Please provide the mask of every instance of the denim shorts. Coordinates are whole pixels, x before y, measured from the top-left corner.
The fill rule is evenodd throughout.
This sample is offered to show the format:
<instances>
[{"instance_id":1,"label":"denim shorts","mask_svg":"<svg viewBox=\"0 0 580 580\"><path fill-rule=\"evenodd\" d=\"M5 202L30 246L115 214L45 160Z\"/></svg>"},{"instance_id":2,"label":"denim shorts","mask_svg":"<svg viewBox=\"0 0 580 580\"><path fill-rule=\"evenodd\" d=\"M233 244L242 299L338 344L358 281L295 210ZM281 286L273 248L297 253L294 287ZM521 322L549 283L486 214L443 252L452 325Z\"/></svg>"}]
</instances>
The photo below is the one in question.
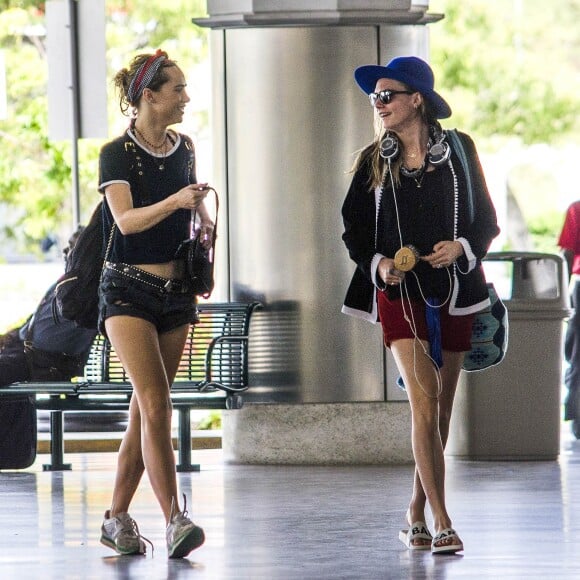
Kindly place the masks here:
<instances>
[{"instance_id":1,"label":"denim shorts","mask_svg":"<svg viewBox=\"0 0 580 580\"><path fill-rule=\"evenodd\" d=\"M173 281L160 278L149 274L140 269L122 264L107 264L101 278L99 290L99 331L106 337L105 320L110 317L122 315L140 318L151 322L157 329L160 334L167 332L183 325L197 322L196 298L181 281Z\"/></svg>"}]
</instances>

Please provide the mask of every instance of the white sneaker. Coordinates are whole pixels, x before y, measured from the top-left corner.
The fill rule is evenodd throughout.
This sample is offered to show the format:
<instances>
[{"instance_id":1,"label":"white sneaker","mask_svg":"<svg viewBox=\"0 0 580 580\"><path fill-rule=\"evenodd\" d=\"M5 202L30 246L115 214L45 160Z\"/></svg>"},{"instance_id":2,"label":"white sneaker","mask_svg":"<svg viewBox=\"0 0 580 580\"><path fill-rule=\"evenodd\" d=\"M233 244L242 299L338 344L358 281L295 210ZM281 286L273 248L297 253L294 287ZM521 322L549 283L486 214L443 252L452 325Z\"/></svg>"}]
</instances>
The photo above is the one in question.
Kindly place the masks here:
<instances>
[{"instance_id":1,"label":"white sneaker","mask_svg":"<svg viewBox=\"0 0 580 580\"><path fill-rule=\"evenodd\" d=\"M115 516L111 517L109 509L105 513L104 520L101 529L101 535L100 542L120 554L125 555L145 555L146 551L145 540L152 546L151 542L140 535L136 522L132 519L128 513L124 512L119 513Z\"/></svg>"},{"instance_id":2,"label":"white sneaker","mask_svg":"<svg viewBox=\"0 0 580 580\"><path fill-rule=\"evenodd\" d=\"M196 525L187 517L186 502L186 496L183 494L184 508L182 512L174 512L175 508L175 501L172 500L170 521L166 530L166 535L168 554L168 558L180 558L184 557L192 551L200 546L204 543L205 536L202 528Z\"/></svg>"}]
</instances>

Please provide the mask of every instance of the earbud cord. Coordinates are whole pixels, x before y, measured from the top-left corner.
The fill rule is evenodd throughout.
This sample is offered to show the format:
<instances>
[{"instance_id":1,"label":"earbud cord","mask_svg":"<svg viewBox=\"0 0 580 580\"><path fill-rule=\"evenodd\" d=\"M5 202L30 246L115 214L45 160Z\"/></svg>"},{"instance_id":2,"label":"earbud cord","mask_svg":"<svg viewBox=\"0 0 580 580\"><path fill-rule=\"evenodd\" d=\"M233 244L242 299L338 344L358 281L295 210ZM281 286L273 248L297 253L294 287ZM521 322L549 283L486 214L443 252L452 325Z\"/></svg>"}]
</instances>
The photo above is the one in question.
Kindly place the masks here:
<instances>
[{"instance_id":1,"label":"earbud cord","mask_svg":"<svg viewBox=\"0 0 580 580\"><path fill-rule=\"evenodd\" d=\"M409 324L414 337L413 344L414 355L413 359L415 379L424 393L427 397L437 399L441 395L443 386L440 370L435 360L431 357L418 335L411 305L411 301L405 279L401 280L401 300L404 318ZM429 394L419 378L417 373L416 364L417 358L416 354L417 342L420 346L425 356L432 362L437 382L437 392L435 396ZM393 195L395 213L400 244L400 247L403 247L402 231L394 181L392 171L391 160L387 158L388 169ZM416 278L422 299L427 303L420 285L417 275L413 272ZM448 297L445 302L451 297L451 280L450 278L450 288ZM409 314L406 309L405 300L407 301L409 309Z\"/></svg>"}]
</instances>

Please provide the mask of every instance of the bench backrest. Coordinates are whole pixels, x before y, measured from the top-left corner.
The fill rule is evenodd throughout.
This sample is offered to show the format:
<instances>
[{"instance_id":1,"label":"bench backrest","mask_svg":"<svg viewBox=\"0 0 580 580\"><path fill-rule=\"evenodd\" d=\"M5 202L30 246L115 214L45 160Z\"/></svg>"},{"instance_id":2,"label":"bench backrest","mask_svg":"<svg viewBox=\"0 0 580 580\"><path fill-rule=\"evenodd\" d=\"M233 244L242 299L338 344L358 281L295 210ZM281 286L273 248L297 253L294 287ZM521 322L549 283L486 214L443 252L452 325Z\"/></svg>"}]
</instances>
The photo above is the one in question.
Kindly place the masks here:
<instances>
[{"instance_id":1,"label":"bench backrest","mask_svg":"<svg viewBox=\"0 0 580 580\"><path fill-rule=\"evenodd\" d=\"M248 341L250 318L253 311L260 304L254 303L209 303L198 305L199 322L191 326L177 373L175 381L180 382L208 383L215 382L227 387L239 388L247 385L248 381L247 375ZM105 337L99 334L93 342L85 370L85 378L91 382L104 383L116 382L128 383L129 379L118 357L110 343Z\"/></svg>"}]
</instances>

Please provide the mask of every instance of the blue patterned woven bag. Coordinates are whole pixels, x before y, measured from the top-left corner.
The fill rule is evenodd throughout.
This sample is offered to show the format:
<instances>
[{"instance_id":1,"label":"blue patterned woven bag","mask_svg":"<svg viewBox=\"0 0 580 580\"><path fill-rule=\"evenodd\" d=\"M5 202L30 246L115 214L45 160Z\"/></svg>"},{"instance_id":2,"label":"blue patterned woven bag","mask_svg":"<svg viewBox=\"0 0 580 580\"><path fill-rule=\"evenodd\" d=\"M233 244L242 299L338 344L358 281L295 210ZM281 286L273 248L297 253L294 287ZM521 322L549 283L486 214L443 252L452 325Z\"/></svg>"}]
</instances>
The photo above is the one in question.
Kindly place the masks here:
<instances>
[{"instance_id":1,"label":"blue patterned woven bag","mask_svg":"<svg viewBox=\"0 0 580 580\"><path fill-rule=\"evenodd\" d=\"M479 371L501 363L505 356L508 344L508 314L507 309L499 297L492 283L487 283L491 305L476 313L473 324L471 341L472 347L465 355L463 366L464 371Z\"/></svg>"}]
</instances>

